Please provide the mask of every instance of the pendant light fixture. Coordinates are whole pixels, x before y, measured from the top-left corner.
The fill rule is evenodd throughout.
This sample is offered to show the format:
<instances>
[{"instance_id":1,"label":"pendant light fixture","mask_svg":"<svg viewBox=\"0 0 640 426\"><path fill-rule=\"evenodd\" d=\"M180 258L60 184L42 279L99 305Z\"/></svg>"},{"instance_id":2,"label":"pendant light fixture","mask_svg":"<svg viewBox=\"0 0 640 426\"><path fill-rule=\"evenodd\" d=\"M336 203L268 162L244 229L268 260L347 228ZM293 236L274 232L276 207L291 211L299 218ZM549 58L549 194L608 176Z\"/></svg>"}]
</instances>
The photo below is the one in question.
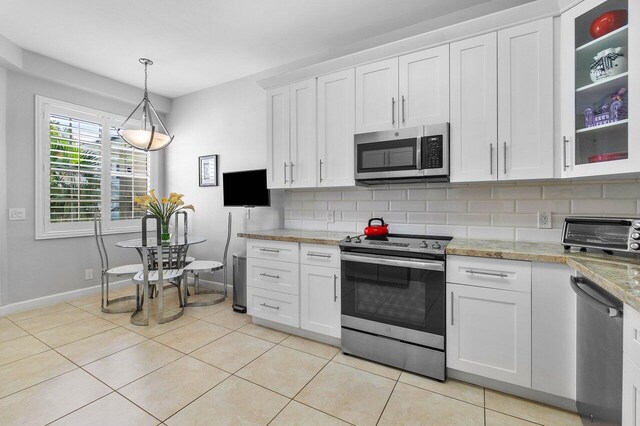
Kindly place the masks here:
<instances>
[{"instance_id":1,"label":"pendant light fixture","mask_svg":"<svg viewBox=\"0 0 640 426\"><path fill-rule=\"evenodd\" d=\"M147 88L147 68L154 63L150 59L140 58L139 62L144 65L145 73L144 93L142 101L138 105L117 130L118 135L127 143L135 148L146 151L154 151L162 149L172 142L174 136L170 136L169 132L149 100ZM133 116L141 113L141 124L139 128L133 129L127 128L127 123Z\"/></svg>"}]
</instances>

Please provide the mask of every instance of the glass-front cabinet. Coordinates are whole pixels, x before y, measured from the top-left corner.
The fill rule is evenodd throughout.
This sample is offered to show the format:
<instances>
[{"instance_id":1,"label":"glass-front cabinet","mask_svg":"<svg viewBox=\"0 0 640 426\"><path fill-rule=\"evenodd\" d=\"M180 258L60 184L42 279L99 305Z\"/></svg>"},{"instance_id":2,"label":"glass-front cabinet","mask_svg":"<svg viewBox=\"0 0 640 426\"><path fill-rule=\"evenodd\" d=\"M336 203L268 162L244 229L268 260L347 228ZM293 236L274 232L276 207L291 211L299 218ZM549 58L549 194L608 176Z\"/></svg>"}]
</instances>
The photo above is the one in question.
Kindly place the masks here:
<instances>
[{"instance_id":1,"label":"glass-front cabinet","mask_svg":"<svg viewBox=\"0 0 640 426\"><path fill-rule=\"evenodd\" d=\"M563 177L592 176L640 172L640 119L640 86L639 82L640 62L640 0L587 0L562 14L562 46L561 50L562 94L561 98L562 148L561 164Z\"/></svg>"}]
</instances>

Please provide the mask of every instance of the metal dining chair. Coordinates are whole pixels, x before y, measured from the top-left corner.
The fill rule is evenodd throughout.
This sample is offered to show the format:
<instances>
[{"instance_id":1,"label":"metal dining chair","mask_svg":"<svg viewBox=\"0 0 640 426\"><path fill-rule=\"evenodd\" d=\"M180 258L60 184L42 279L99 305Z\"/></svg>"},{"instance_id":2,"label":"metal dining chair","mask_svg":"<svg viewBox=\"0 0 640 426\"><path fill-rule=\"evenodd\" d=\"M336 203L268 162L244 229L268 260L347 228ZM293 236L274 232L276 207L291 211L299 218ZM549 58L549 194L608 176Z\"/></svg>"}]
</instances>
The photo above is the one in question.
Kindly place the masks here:
<instances>
[{"instance_id":1,"label":"metal dining chair","mask_svg":"<svg viewBox=\"0 0 640 426\"><path fill-rule=\"evenodd\" d=\"M94 215L94 234L100 257L101 265L101 311L105 313L122 313L131 312L135 309L128 307L109 307L111 305L130 300L135 300L135 296L125 296L109 299L109 291L110 277L121 277L128 276L132 277L139 272L143 270L143 264L132 264L124 265L113 268L109 268L109 257L104 242L103 236L101 215L99 212Z\"/></svg>"},{"instance_id":2,"label":"metal dining chair","mask_svg":"<svg viewBox=\"0 0 640 426\"><path fill-rule=\"evenodd\" d=\"M184 271L182 268L172 267L172 261L169 259L169 269L165 269L163 259L164 251L171 249L163 247L161 237L161 229L160 218L155 215L147 214L142 219L142 241L141 254L142 258L146 260L151 259L149 248L153 248L157 257L157 261L147 261L143 263L143 270L134 276L133 280L136 285L136 308L131 317L131 324L148 326L149 322L150 307L149 305L151 286L156 286L158 294L158 315L157 322L160 324L168 322L178 318L184 313L184 304L182 300L180 289L178 287L178 292L180 312L167 317L164 316L164 281L174 280L179 284L169 284L169 286L179 285L183 281ZM156 235L155 246L148 246L147 229L147 222L150 218L156 221ZM146 306L142 320L138 318L138 314ZM158 269L149 270L149 265ZM139 291L142 286L142 297Z\"/></svg>"},{"instance_id":3,"label":"metal dining chair","mask_svg":"<svg viewBox=\"0 0 640 426\"><path fill-rule=\"evenodd\" d=\"M207 260L195 260L184 267L186 277L184 287L184 302L185 306L197 307L214 305L225 301L227 297L227 258L231 235L232 215L229 211L228 220L228 232L226 244L224 252L223 262ZM200 289L200 273L212 273L221 269L224 273L223 291L212 289ZM194 278L193 288L195 294L209 294L221 296L207 301L197 302L188 302L189 293L188 288L189 285L188 280L188 274L193 274Z\"/></svg>"}]
</instances>

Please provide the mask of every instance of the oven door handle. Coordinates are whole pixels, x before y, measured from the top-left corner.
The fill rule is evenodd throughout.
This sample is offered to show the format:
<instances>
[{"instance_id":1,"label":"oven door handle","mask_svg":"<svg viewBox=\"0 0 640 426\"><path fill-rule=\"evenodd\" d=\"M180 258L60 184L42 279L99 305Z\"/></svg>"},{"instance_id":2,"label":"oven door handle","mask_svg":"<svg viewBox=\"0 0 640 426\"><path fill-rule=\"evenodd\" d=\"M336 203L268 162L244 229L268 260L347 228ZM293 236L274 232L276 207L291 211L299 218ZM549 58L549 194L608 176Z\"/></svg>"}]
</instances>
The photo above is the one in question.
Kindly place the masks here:
<instances>
[{"instance_id":1,"label":"oven door handle","mask_svg":"<svg viewBox=\"0 0 640 426\"><path fill-rule=\"evenodd\" d=\"M438 271L443 271L445 270L443 261L436 261L398 257L369 254L343 253L341 255L341 260L355 262L389 266L404 267L408 268Z\"/></svg>"}]
</instances>

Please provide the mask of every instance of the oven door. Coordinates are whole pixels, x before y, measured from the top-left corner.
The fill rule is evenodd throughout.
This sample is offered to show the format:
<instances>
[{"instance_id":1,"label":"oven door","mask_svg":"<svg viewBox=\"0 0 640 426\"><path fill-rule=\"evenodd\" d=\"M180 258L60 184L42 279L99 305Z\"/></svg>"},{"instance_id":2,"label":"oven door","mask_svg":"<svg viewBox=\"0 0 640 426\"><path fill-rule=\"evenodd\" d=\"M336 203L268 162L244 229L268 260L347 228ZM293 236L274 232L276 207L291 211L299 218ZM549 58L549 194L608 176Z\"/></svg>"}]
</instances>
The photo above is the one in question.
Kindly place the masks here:
<instances>
[{"instance_id":1,"label":"oven door","mask_svg":"<svg viewBox=\"0 0 640 426\"><path fill-rule=\"evenodd\" d=\"M378 132L355 135L355 162L356 170L355 179L368 179L414 177L422 176L421 165L421 142L422 128L408 128L403 130Z\"/></svg>"},{"instance_id":2,"label":"oven door","mask_svg":"<svg viewBox=\"0 0 640 426\"><path fill-rule=\"evenodd\" d=\"M445 322L445 269L443 261L418 259L372 254L352 253L346 252L341 254L341 265L342 327L376 335L380 335L416 344L444 350Z\"/></svg>"}]
</instances>

